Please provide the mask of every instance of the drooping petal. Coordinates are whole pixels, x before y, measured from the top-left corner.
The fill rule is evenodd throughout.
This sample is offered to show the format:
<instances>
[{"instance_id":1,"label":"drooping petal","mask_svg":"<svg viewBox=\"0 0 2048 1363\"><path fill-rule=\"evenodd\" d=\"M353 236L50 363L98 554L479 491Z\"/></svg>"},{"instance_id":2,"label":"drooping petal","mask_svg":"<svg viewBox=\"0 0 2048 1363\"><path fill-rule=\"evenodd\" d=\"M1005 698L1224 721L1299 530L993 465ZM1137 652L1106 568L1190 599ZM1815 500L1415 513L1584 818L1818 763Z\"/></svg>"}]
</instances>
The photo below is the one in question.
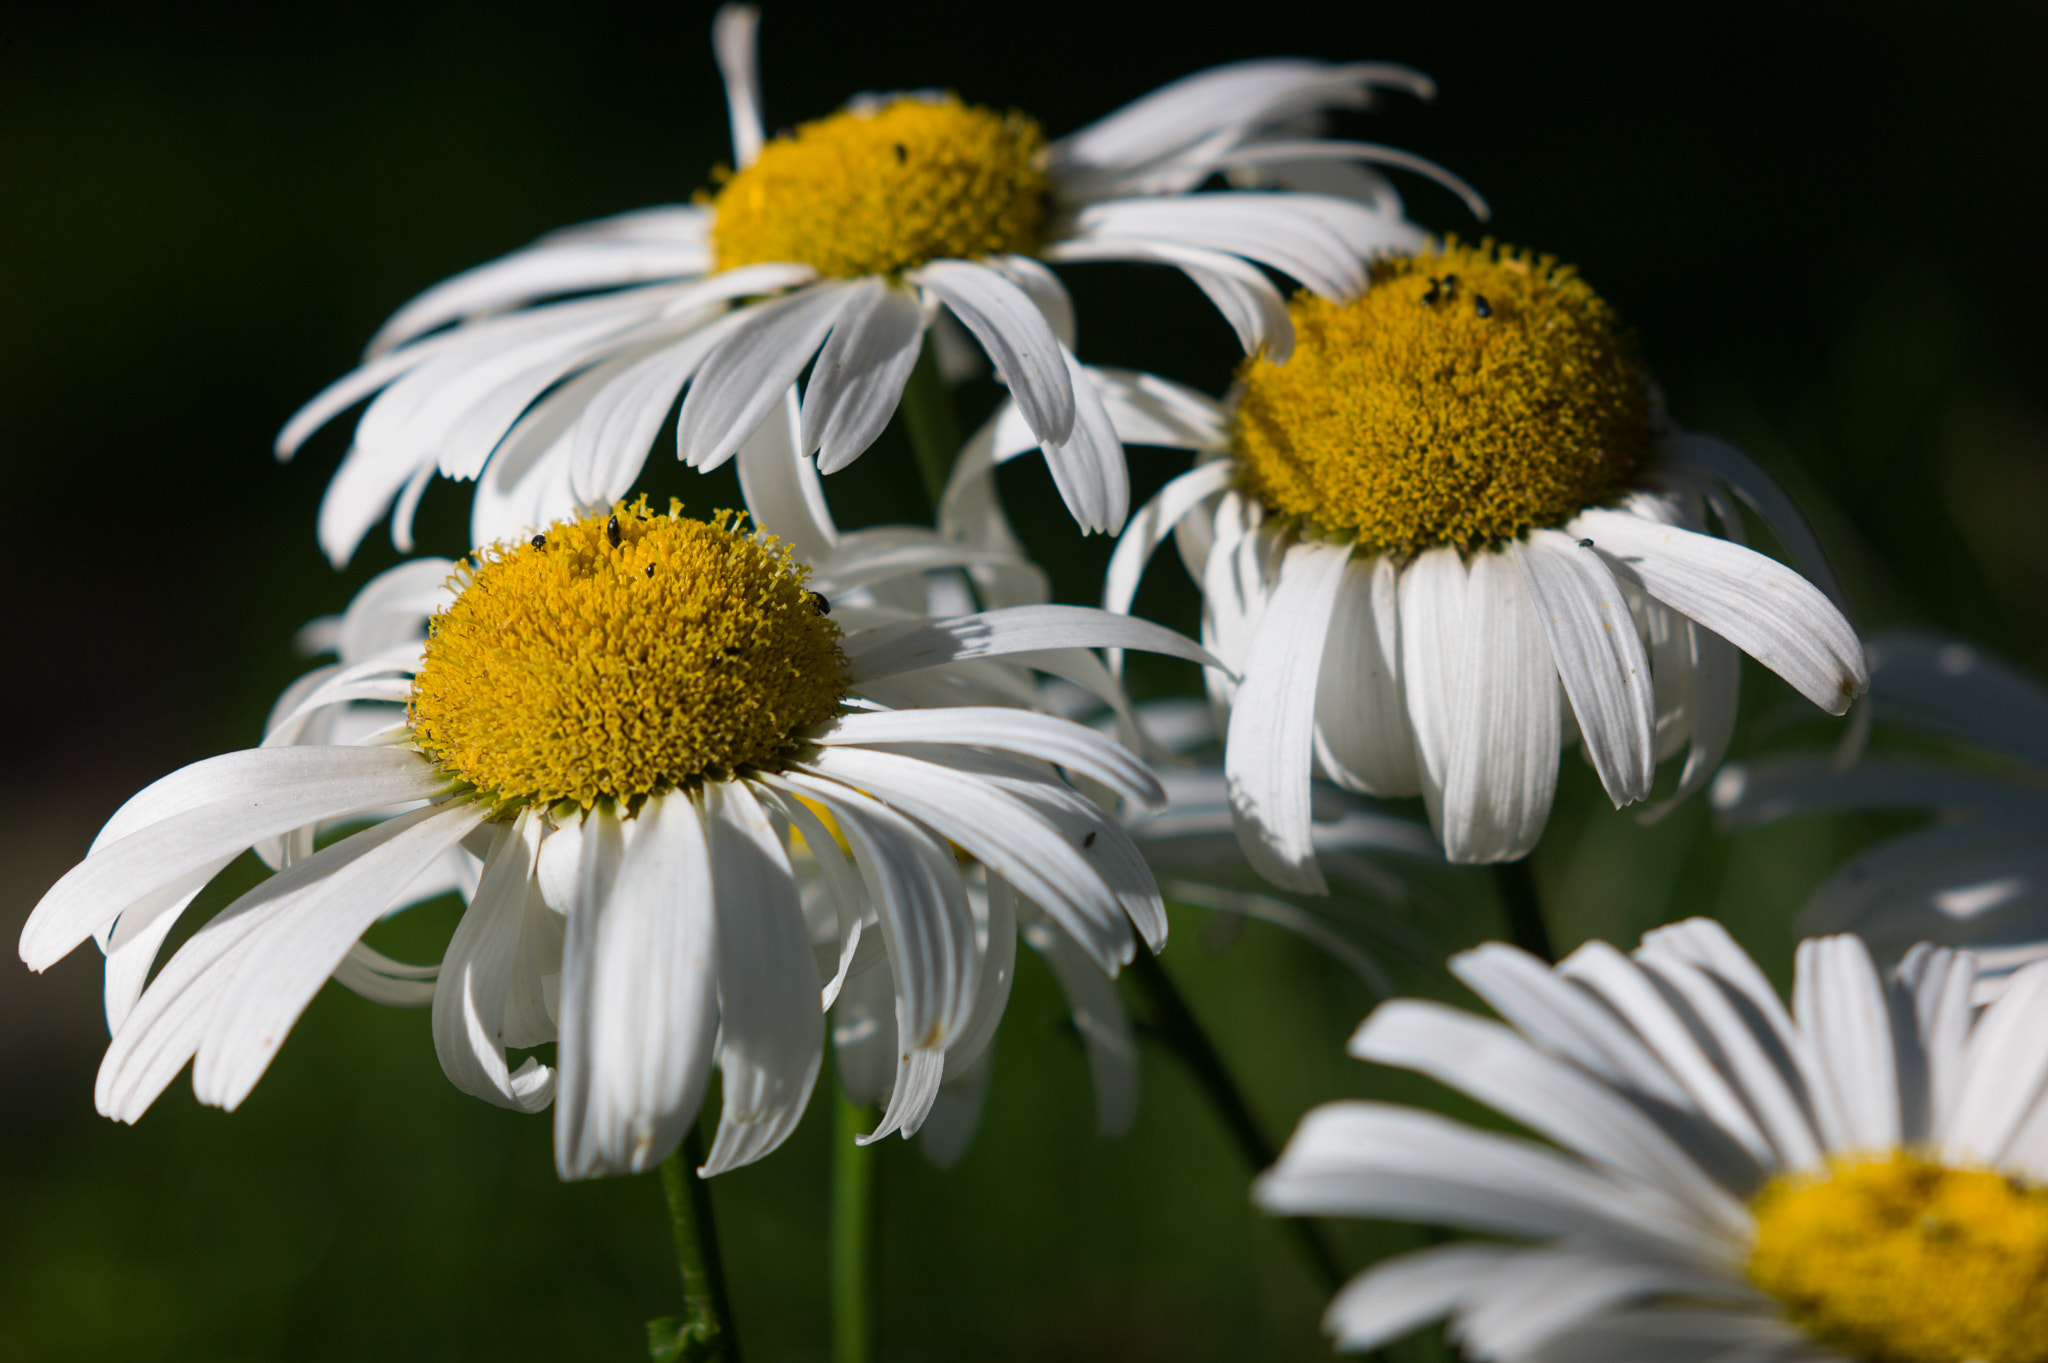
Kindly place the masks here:
<instances>
[{"instance_id":1,"label":"drooping petal","mask_svg":"<svg viewBox=\"0 0 2048 1363\"><path fill-rule=\"evenodd\" d=\"M706 833L697 809L688 797L672 794L647 800L628 832L614 814L601 808L585 817L566 899L554 900L568 917L561 988L555 1136L557 1173L564 1180L650 1170L676 1146L693 1120L712 1064L718 1002L716 917Z\"/></svg>"},{"instance_id":2,"label":"drooping petal","mask_svg":"<svg viewBox=\"0 0 2048 1363\"><path fill-rule=\"evenodd\" d=\"M794 770L767 784L782 786L826 808L848 843L877 914L897 990L902 1051L932 1051L936 1058L958 1036L972 1014L979 974L973 918L952 852L917 823L862 791L873 789L864 782L850 786Z\"/></svg>"},{"instance_id":3,"label":"drooping petal","mask_svg":"<svg viewBox=\"0 0 2048 1363\"><path fill-rule=\"evenodd\" d=\"M1519 572L1505 555L1484 551L1473 558L1463 620L1464 647L1454 685L1440 831L1448 859L1454 862L1495 862L1517 859L1532 850L1547 821L1557 776L1560 741L1558 675L1534 605ZM1404 628L1417 624L1415 615L1403 609Z\"/></svg>"},{"instance_id":4,"label":"drooping petal","mask_svg":"<svg viewBox=\"0 0 2048 1363\"><path fill-rule=\"evenodd\" d=\"M554 1075L543 1066L517 1082L507 1062L504 1015L530 892L538 829L530 812L496 829L480 882L448 946L433 1003L433 1027L436 1050L447 1078L465 1092L514 1111L537 1112L553 1100Z\"/></svg>"},{"instance_id":5,"label":"drooping petal","mask_svg":"<svg viewBox=\"0 0 2048 1363\"><path fill-rule=\"evenodd\" d=\"M755 1161L776 1148L794 1128L809 1099L822 1057L822 1018L807 929L786 853L758 800L744 782L707 783L700 797L710 835L711 878L717 898L721 1030L719 1050L723 1104L717 1136L701 1172L706 1177Z\"/></svg>"},{"instance_id":6,"label":"drooping petal","mask_svg":"<svg viewBox=\"0 0 2048 1363\"><path fill-rule=\"evenodd\" d=\"M1398 606L1398 573L1389 555L1348 562L1333 613L1315 696L1315 759L1338 786L1383 797L1419 795L1422 785L1416 741L1404 692Z\"/></svg>"},{"instance_id":7,"label":"drooping petal","mask_svg":"<svg viewBox=\"0 0 2048 1363\"><path fill-rule=\"evenodd\" d=\"M1869 684L1863 649L1852 628L1824 594L1793 571L1756 552L1724 540L1603 508L1583 511L1570 525L1570 532L1591 539L1620 575L1638 582L1644 590L1707 627L1770 668L1826 712L1839 715Z\"/></svg>"},{"instance_id":8,"label":"drooping petal","mask_svg":"<svg viewBox=\"0 0 2048 1363\"><path fill-rule=\"evenodd\" d=\"M1233 702L1224 757L1235 830L1252 867L1275 886L1311 893L1327 892L1315 858L1309 811L1316 692L1333 612L1350 557L1350 547L1305 540L1290 547L1282 561L1279 581L1251 643L1245 678Z\"/></svg>"},{"instance_id":9,"label":"drooping petal","mask_svg":"<svg viewBox=\"0 0 2048 1363\"><path fill-rule=\"evenodd\" d=\"M1616 808L1646 797L1655 775L1654 728L1650 665L1631 618L1620 584L1598 556L1556 531L1537 529L1509 548L1522 573L1579 728L1587 754Z\"/></svg>"},{"instance_id":10,"label":"drooping petal","mask_svg":"<svg viewBox=\"0 0 2048 1363\"><path fill-rule=\"evenodd\" d=\"M878 277L857 281L815 364L803 398L798 454L817 454L819 472L828 474L848 466L878 438L895 412L921 350L924 318L916 296Z\"/></svg>"},{"instance_id":11,"label":"drooping petal","mask_svg":"<svg viewBox=\"0 0 2048 1363\"><path fill-rule=\"evenodd\" d=\"M1071 844L1053 820L1017 800L995 784L932 762L860 748L822 749L805 764L822 775L873 794L930 827L1005 878L1021 893L1063 920L1122 922L1125 912L1084 849ZM1099 963L1112 972L1119 962L1114 958ZM1127 930L1120 946L1125 957L1130 947Z\"/></svg>"},{"instance_id":12,"label":"drooping petal","mask_svg":"<svg viewBox=\"0 0 2048 1363\"><path fill-rule=\"evenodd\" d=\"M921 266L908 277L945 303L987 351L1007 386L1020 415L1040 443L1061 444L1072 436L1076 415L1075 396L1060 344L1044 314L1025 291L993 269L969 261L942 259Z\"/></svg>"},{"instance_id":13,"label":"drooping petal","mask_svg":"<svg viewBox=\"0 0 2048 1363\"><path fill-rule=\"evenodd\" d=\"M749 308L697 371L677 417L677 450L688 467L707 472L727 460L770 414L819 349L848 302L853 285L830 278Z\"/></svg>"}]
</instances>

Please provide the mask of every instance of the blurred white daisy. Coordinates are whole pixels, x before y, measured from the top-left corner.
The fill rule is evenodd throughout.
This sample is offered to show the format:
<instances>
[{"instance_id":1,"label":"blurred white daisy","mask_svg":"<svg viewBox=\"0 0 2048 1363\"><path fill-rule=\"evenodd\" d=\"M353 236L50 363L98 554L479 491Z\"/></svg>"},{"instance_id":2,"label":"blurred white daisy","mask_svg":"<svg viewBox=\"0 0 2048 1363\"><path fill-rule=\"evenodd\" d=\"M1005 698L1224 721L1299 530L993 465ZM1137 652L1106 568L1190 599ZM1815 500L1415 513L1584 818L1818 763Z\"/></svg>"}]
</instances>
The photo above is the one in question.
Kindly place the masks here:
<instances>
[{"instance_id":1,"label":"blurred white daisy","mask_svg":"<svg viewBox=\"0 0 2048 1363\"><path fill-rule=\"evenodd\" d=\"M1920 1363L2039 1359L2048 1323L2048 963L2025 970L2002 1000L1980 1012L1969 1002L1976 963L1970 954L1920 946L1888 982L1853 936L1802 942L1789 1013L1756 966L1716 924L1695 920L1650 933L1633 957L1592 942L1555 969L1500 943L1453 958L1452 969L1511 1025L1421 1000L1381 1005L1350 1042L1354 1056L1427 1074L1551 1143L1475 1128L1430 1112L1373 1102L1336 1103L1311 1111L1254 1195L1269 1212L1403 1219L1501 1238L1461 1239L1384 1262L1356 1278L1333 1300L1324 1323L1344 1349L1369 1349L1442 1317L1464 1358L1539 1363L1609 1359L1851 1359Z\"/></svg>"},{"instance_id":2,"label":"blurred white daisy","mask_svg":"<svg viewBox=\"0 0 2048 1363\"><path fill-rule=\"evenodd\" d=\"M1937 816L1930 825L1878 843L1852 857L1814 893L1798 921L1803 932L1854 932L1869 942L1881 961L1895 959L1918 940L1970 948L1978 962L1978 1001L1997 996L2017 969L2048 956L2048 687L1971 644L1919 630L1880 635L1871 645L1870 710L1875 723L1889 722L1969 751L1866 753L1851 764L1825 752L1766 758L1726 767L1716 776L1711 797L1726 827L1753 826L1800 814L1866 810L1926 811Z\"/></svg>"},{"instance_id":3,"label":"blurred white daisy","mask_svg":"<svg viewBox=\"0 0 2048 1363\"><path fill-rule=\"evenodd\" d=\"M408 550L413 512L433 475L480 481L471 540L487 544L539 523L609 505L631 488L678 395L677 454L701 470L729 459L807 367L799 449L829 473L854 460L885 428L935 319L949 314L992 358L1084 531L1120 527L1129 497L1122 452L1088 386L1074 384L1074 307L1048 262L1124 260L1178 267L1214 301L1248 349L1285 354L1291 325L1265 266L1333 298L1359 290L1366 257L1420 241L1373 162L1423 171L1484 206L1447 173L1392 148L1312 137L1318 110L1366 107L1380 88L1430 94L1428 80L1401 66L1270 59L1222 67L1181 80L1068 137L1047 144L1034 121L926 92L867 98L770 141L764 135L755 59L756 11L728 5L714 23L714 45L730 102L735 166L707 202L642 210L565 230L430 289L398 311L372 339L363 364L312 400L281 432L276 449L288 458L314 430L373 394L319 512L320 544L340 563L393 504L394 541ZM1194 192L1216 175L1278 187L1272 192Z\"/></svg>"},{"instance_id":4,"label":"blurred white daisy","mask_svg":"<svg viewBox=\"0 0 2048 1363\"><path fill-rule=\"evenodd\" d=\"M982 961L955 846L1034 901L1106 973L1166 932L1157 889L1117 819L1075 792L1061 771L1143 805L1163 795L1140 761L1094 731L1051 716L972 702L1001 658L1128 644L1202 656L1178 635L1100 612L1041 604L938 619L894 613L877 625L833 613L786 547L733 521L648 514L642 505L569 521L455 567L453 593L430 586L436 568L412 564L379 578L331 632L345 661L295 690L263 747L198 762L148 787L113 816L86 858L45 895L23 931L22 957L41 970L96 933L128 990L141 985L171 923L232 859L258 846L281 868L200 928L121 1011L95 1094L103 1113L134 1121L190 1059L200 1100L230 1108L245 1098L322 982L355 960L359 937L447 857L466 847L482 866L432 992L436 1045L452 1081L476 1095L526 1111L554 1102L558 1170L566 1177L646 1170L678 1143L716 1062L725 1106L707 1172L747 1163L779 1145L803 1109L821 1057L820 985L787 848L801 835L848 925L848 955L871 920L896 980L899 1082L885 1127L915 1123L975 1011ZM558 1039L557 1068L508 1067L505 1050ZM346 743L347 712L383 705L391 723ZM315 850L319 829L366 816L374 823ZM417 621L441 597L423 646Z\"/></svg>"},{"instance_id":5,"label":"blurred white daisy","mask_svg":"<svg viewBox=\"0 0 2048 1363\"><path fill-rule=\"evenodd\" d=\"M1272 883L1313 892L1323 884L1306 823L1311 773L1381 797L1421 794L1451 861L1497 863L1528 854L1548 820L1562 747L1577 738L1617 807L1649 796L1658 762L1688 749L1672 802L1700 788L1723 755L1735 718L1739 650L1757 658L1823 709L1840 714L1866 682L1862 651L1814 538L1784 494L1749 459L1720 441L1668 428L1631 340L1609 307L1565 266L1498 247L1450 244L1372 265L1372 287L1346 303L1304 294L1292 303L1298 344L1287 365L1249 358L1228 405L1157 380L1102 371L1095 381L1125 442L1196 448L1199 459L1134 515L1108 569L1104 605L1127 611L1145 564L1170 533L1203 595L1203 641L1235 676L1211 675L1211 695L1228 713L1227 766L1246 855ZM1801 563L1804 576L1744 546L1738 498L1758 512ZM988 459L959 475L983 481Z\"/></svg>"}]
</instances>

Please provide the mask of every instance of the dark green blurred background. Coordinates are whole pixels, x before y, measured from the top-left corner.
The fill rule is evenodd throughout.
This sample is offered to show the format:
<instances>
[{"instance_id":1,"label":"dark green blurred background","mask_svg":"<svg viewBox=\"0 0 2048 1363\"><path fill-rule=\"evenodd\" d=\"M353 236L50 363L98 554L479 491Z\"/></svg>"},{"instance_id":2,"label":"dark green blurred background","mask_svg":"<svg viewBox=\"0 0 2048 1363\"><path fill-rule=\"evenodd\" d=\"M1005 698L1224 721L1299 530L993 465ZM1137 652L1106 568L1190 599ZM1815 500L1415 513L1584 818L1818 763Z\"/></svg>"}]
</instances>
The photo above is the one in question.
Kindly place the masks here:
<instances>
[{"instance_id":1,"label":"dark green blurred background","mask_svg":"<svg viewBox=\"0 0 2048 1363\"><path fill-rule=\"evenodd\" d=\"M311 517L345 437L328 431L290 468L270 461L271 435L413 291L561 224L689 194L728 151L704 7L377 7L17 8L0 20L0 496L9 649L0 676L0 920L10 933L126 794L183 762L254 741L268 699L301 668L290 635L396 556L378 536L344 575L316 555ZM770 125L822 115L853 91L935 85L1036 114L1055 135L1194 67L1262 53L1404 59L1438 78L1435 106L1399 100L1347 130L1439 158L1491 197L1499 236L1569 258L1638 325L1680 420L1742 442L1807 503L1869 623L1927 621L1969 633L2039 670L2048 662L2048 250L2048 11L2038 6L1392 6L878 6L770 5L762 54ZM133 1130L92 1114L92 1075L105 1040L90 949L43 976L0 972L0 1358L526 1359L642 1357L641 1321L677 1309L653 1180L564 1187L553 1181L547 1119L520 1119L457 1094L438 1073L424 1017L324 993L242 1112L199 1110L180 1081ZM1085 1070L1044 970L1023 967L978 1145L946 1176L897 1141L883 1152L885 1354L891 1358L1319 1358L1318 1300L1277 1233L1247 1210L1244 1173L1177 1072L1153 1057L1136 1131L1113 1144L1094 1139ZM1782 975L1791 911L1868 827L1818 822L1719 840L1697 805L1651 831L1606 808L1575 758L1537 867L1563 941L1634 935L1687 911L1721 915ZM1322 1098L1426 1089L1343 1059L1340 1043L1371 1001L1357 983L1294 941L1255 927L1221 950L1187 910L1167 957L1278 1135ZM717 1183L741 1328L754 1360L824 1358L824 1105L782 1153ZM1140 365L1219 389L1233 357L1227 332L1177 276L1094 266L1073 271L1085 360ZM1028 460L1005 487L1068 599L1088 600L1107 545L1077 543ZM1753 668L1740 751L1831 735ZM830 487L851 522L890 516L899 452L886 445ZM1448 950L1496 932L1481 880L1456 912L1409 916ZM422 520L425 550L457 550L467 491L436 487ZM1438 230L1475 231L1449 194L1404 180L1414 214ZM451 917L431 910L384 940L430 958ZM690 483L663 456L653 486L723 505L731 485ZM1188 598L1164 572L1143 603L1185 623ZM1346 1227L1354 1263L1407 1236ZM1448 993L1437 970L1397 966L1404 988ZM1165 455L1138 455L1144 487L1171 472Z\"/></svg>"}]
</instances>

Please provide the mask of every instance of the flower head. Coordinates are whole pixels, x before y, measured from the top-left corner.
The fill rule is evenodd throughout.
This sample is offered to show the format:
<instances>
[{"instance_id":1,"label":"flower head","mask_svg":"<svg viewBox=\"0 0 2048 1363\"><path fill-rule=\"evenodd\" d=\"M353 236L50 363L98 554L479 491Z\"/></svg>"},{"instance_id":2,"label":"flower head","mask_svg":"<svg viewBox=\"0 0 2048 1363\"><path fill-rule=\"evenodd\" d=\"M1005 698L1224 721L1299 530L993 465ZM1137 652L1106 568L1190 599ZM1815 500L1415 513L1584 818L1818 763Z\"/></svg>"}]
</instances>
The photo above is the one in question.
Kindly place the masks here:
<instances>
[{"instance_id":1,"label":"flower head","mask_svg":"<svg viewBox=\"0 0 2048 1363\"><path fill-rule=\"evenodd\" d=\"M371 398L320 510L321 546L342 563L393 504L394 541L409 550L413 508L433 476L478 480L471 539L485 544L608 506L628 494L680 394L676 452L692 468L712 469L739 453L805 372L797 452L829 473L855 460L885 429L934 325L977 343L994 364L1084 532L1119 528L1128 510L1128 477L1121 450L1094 390L1077 382L1075 310L1051 263L1110 260L1162 263L1183 271L1217 306L1247 348L1279 359L1291 347L1292 324L1268 268L1333 299L1358 292L1370 257L1421 242L1375 163L1425 172L1471 192L1425 161L1381 146L1296 135L1324 109L1364 107L1383 88L1430 93L1417 73L1388 65L1259 60L1195 74L1067 137L1047 143L1032 119L929 92L867 97L770 140L763 132L752 9L726 6L713 29L732 114L734 161L702 203L643 210L566 230L435 286L398 311L374 337L363 365L314 398L279 434L281 458L354 403ZM1268 192L1192 192L1216 176Z\"/></svg>"},{"instance_id":2,"label":"flower head","mask_svg":"<svg viewBox=\"0 0 2048 1363\"><path fill-rule=\"evenodd\" d=\"M1887 982L1854 937L1803 942L1789 1012L1742 950L1718 926L1698 919L1651 933L1631 957L1593 942L1554 969L1499 943L1453 958L1453 971L1507 1020L1507 1026L1418 1000L1383 1004L1351 1041L1354 1056L1426 1073L1553 1143L1488 1132L1402 1106L1338 1103L1311 1112L1255 1195L1272 1212L1393 1217L1454 1227L1481 1235L1391 1260L1358 1277L1333 1301L1325 1322L1344 1348L1367 1349L1441 1316L1468 1357L1517 1361L1738 1351L1922 1363L2041 1359L2048 1260L2048 1053L2037 1042L2048 1020L2048 964L2027 970L2000 1002L1980 1012L1969 1001L1977 966L1970 954L1918 947Z\"/></svg>"},{"instance_id":3,"label":"flower head","mask_svg":"<svg viewBox=\"0 0 2048 1363\"><path fill-rule=\"evenodd\" d=\"M934 1101L949 1050L969 1040L983 985L983 956L957 850L1059 927L1102 972L1165 940L1159 895L1115 814L1077 793L1068 774L1142 805L1164 798L1142 763L1090 729L1020 708L1002 682L1004 654L1115 645L1203 654L1179 636L1102 613L1040 604L939 619L861 602L847 583L890 575L843 543L816 579L792 550L724 515L705 521L622 503L455 564L405 564L369 584L345 617L320 631L344 656L287 693L263 747L213 758L163 778L117 811L85 860L49 891L23 930L22 956L40 970L96 933L109 955L110 1045L96 1095L102 1112L133 1121L191 1059L200 1099L232 1109L247 1095L324 979L343 971L374 996L379 976L432 989L435 1043L451 1081L484 1099L529 1112L554 1104L557 1166L565 1178L647 1169L680 1141L716 1062L726 1105L706 1171L746 1164L778 1146L802 1112L821 1058L821 1014L863 940L879 937L893 981L900 1074L882 1132L916 1130ZM357 940L451 858L467 865L468 906L436 973L384 963ZM198 891L244 849L256 847L279 869L197 931L150 980L159 946ZM813 865L843 939L819 966L792 856ZM506 1050L557 1040L557 1066L508 1062ZM848 593L841 611L812 582Z\"/></svg>"},{"instance_id":4,"label":"flower head","mask_svg":"<svg viewBox=\"0 0 2048 1363\"><path fill-rule=\"evenodd\" d=\"M1197 449L1198 462L1140 509L1111 562L1104 605L1125 611L1147 560L1171 531L1203 595L1205 643L1233 673L1209 676L1212 697L1229 715L1226 759L1246 854L1274 884L1314 891L1323 883L1305 823L1309 780L1316 769L1347 788L1384 796L1422 795L1451 860L1512 861L1532 849L1548 819L1568 717L1616 807L1648 797L1659 762L1690 746L1671 804L1704 785L1732 733L1738 649L1766 663L1822 709L1840 714L1867 682L1862 651L1816 543L1785 495L1738 450L1665 425L1633 345L1606 303L1558 263L1489 244L1444 248L1374 267L1372 287L1350 301L1296 298L1296 352L1283 367L1252 358L1228 407L1155 381L1105 373L1096 378L1125 440ZM1745 547L1737 498L1755 508L1802 561L1799 573Z\"/></svg>"}]
</instances>

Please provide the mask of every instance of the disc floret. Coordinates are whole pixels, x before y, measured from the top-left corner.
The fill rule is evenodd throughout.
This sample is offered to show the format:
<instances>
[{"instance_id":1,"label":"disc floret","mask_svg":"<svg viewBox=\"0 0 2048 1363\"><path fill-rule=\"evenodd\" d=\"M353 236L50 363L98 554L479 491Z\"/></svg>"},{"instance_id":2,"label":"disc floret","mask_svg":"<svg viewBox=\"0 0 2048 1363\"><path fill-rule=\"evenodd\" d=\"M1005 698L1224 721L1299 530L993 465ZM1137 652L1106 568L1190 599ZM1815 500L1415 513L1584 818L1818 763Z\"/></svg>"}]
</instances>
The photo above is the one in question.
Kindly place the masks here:
<instances>
[{"instance_id":1,"label":"disc floret","mask_svg":"<svg viewBox=\"0 0 2048 1363\"><path fill-rule=\"evenodd\" d=\"M1752 1284L1783 1301L1792 1319L1825 1343L1870 1363L2040 1363L2048 1358L2048 1190L2019 1184L1991 1170L1950 1167L1908 1152L1835 1158L1823 1173L1780 1177L1754 1200L1759 1235L1747 1269Z\"/></svg>"},{"instance_id":2,"label":"disc floret","mask_svg":"<svg viewBox=\"0 0 2048 1363\"><path fill-rule=\"evenodd\" d=\"M453 775L498 801L525 805L571 801L587 809L607 800L631 810L648 796L771 762L796 745L798 732L835 714L848 684L838 629L805 586L808 573L778 541L749 533L742 517L723 511L706 520L648 513L645 497L607 513L557 523L529 541L483 549L457 571L458 596L433 619L408 710L417 744Z\"/></svg>"},{"instance_id":3,"label":"disc floret","mask_svg":"<svg viewBox=\"0 0 2048 1363\"><path fill-rule=\"evenodd\" d=\"M1441 543L1471 548L1508 539L1531 527L1558 525L1605 495L1647 456L1653 436L1651 388L1632 338L1609 305L1566 265L1487 242L1471 248L1452 240L1433 252L1376 261L1365 293L1343 304L1305 293L1290 304L1297 348L1284 365L1255 355L1243 364L1233 440L1246 487L1270 509L1332 539L1352 541L1368 552L1412 553Z\"/></svg>"},{"instance_id":4,"label":"disc floret","mask_svg":"<svg viewBox=\"0 0 2048 1363\"><path fill-rule=\"evenodd\" d=\"M771 139L751 166L724 174L715 201L713 240L719 269L772 260L807 263L826 276L892 275L935 259L1034 251L1041 244L1049 203L1043 136L1036 122L1018 113L1001 114L948 97L901 97L875 108L848 109Z\"/></svg>"}]
</instances>

